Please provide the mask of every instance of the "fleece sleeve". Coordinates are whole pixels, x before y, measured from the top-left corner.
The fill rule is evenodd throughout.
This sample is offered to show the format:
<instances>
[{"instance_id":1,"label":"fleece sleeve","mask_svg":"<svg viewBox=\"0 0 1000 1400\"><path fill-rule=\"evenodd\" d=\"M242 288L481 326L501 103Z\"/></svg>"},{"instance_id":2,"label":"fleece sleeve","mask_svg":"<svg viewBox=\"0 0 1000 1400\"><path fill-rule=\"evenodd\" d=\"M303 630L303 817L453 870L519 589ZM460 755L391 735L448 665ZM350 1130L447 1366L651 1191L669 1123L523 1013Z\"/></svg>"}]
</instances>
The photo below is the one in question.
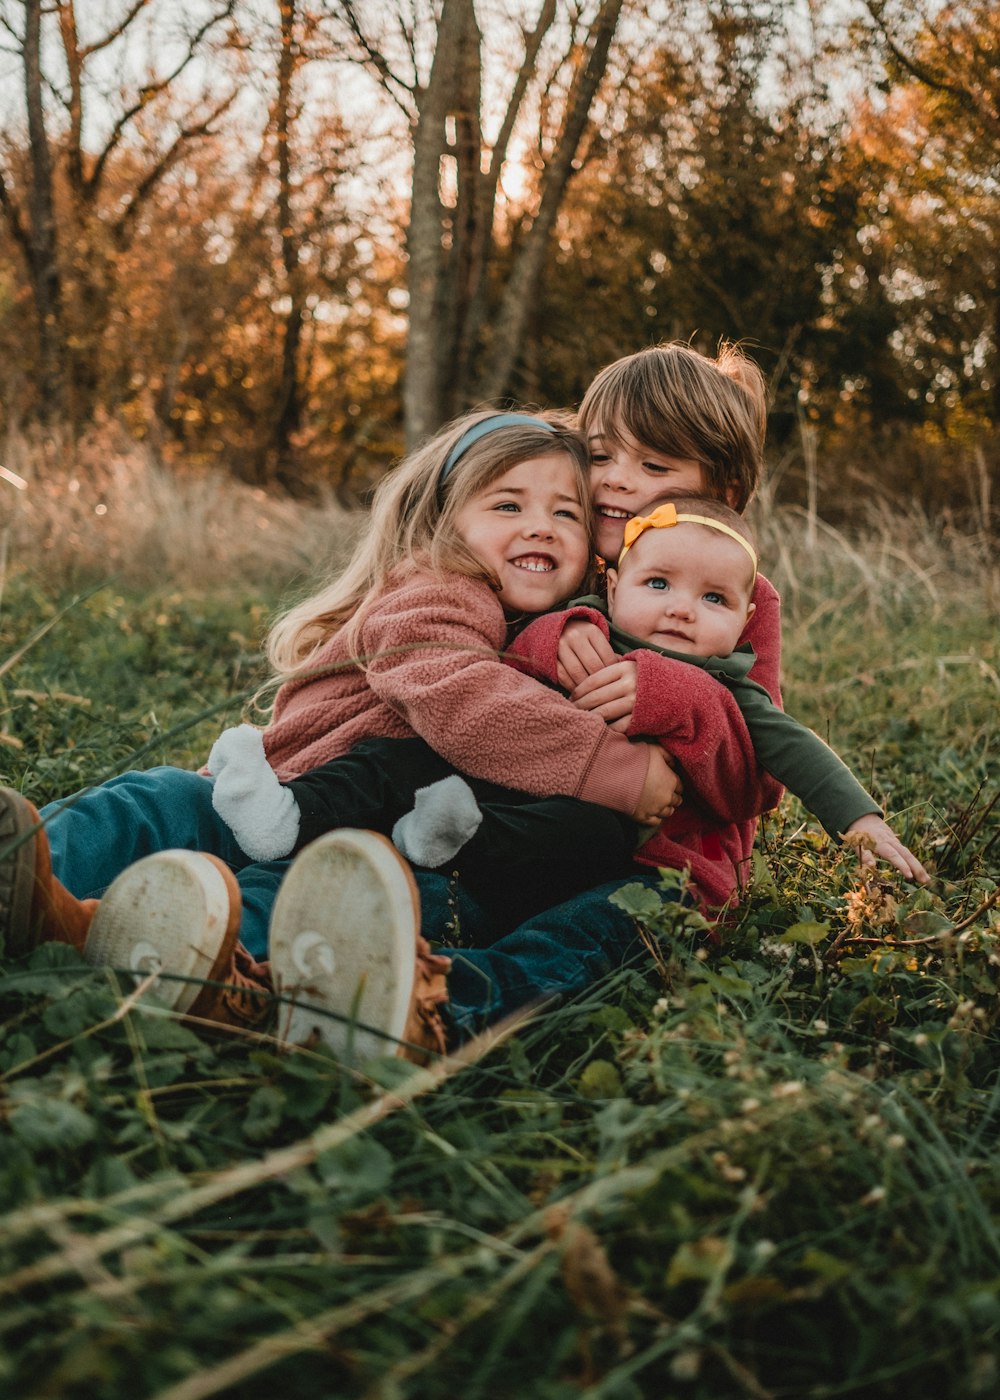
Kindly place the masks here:
<instances>
[{"instance_id":1,"label":"fleece sleeve","mask_svg":"<svg viewBox=\"0 0 1000 1400\"><path fill-rule=\"evenodd\" d=\"M413 731L459 771L536 795L571 795L630 815L637 805L649 763L648 751L607 728L599 718L577 710L561 695L504 663L499 653L506 637L503 616L494 595L483 585L456 587L430 576L420 576L395 590L389 590L367 610L359 629L358 641L370 690L405 719Z\"/></svg>"},{"instance_id":2,"label":"fleece sleeve","mask_svg":"<svg viewBox=\"0 0 1000 1400\"><path fill-rule=\"evenodd\" d=\"M678 765L684 779L686 795L691 795L716 818L727 823L742 823L777 805L783 789L761 766L741 709L728 687L696 665L648 650L637 650L627 655L637 666L636 702L628 732L632 735L647 735L657 738Z\"/></svg>"},{"instance_id":3,"label":"fleece sleeve","mask_svg":"<svg viewBox=\"0 0 1000 1400\"><path fill-rule=\"evenodd\" d=\"M601 613L587 606L578 605L558 612L543 614L526 626L512 641L504 654L507 661L518 669L554 685L558 685L558 650L564 629L571 620L582 620L595 624L607 639L609 632L607 620Z\"/></svg>"},{"instance_id":4,"label":"fleece sleeve","mask_svg":"<svg viewBox=\"0 0 1000 1400\"><path fill-rule=\"evenodd\" d=\"M626 656L637 664L637 698L628 734L656 738L682 769L687 793L716 818L726 822L742 822L776 806L783 792L780 783L760 766L740 707L727 687L695 665L669 658L651 650L637 649ZM600 612L583 605L538 618L520 633L507 653L540 678L556 684L558 645L567 622L579 618L593 623L609 637L608 621Z\"/></svg>"}]
</instances>

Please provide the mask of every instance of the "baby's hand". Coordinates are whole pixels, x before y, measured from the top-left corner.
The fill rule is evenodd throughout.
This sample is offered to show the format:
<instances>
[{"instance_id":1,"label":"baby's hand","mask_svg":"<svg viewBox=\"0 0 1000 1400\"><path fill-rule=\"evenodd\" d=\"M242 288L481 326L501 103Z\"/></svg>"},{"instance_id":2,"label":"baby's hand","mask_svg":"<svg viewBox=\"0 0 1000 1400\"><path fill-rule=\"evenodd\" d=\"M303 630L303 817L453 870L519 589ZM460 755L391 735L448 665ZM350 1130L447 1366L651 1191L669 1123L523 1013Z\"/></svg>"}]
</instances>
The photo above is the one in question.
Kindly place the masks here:
<instances>
[{"instance_id":1,"label":"baby's hand","mask_svg":"<svg viewBox=\"0 0 1000 1400\"><path fill-rule=\"evenodd\" d=\"M878 858L886 861L896 868L906 878L919 884L929 883L930 876L921 863L900 840L886 822L874 812L856 819L844 832L845 844L856 845L861 865L874 869ZM862 840L848 841L849 837L870 838L872 846Z\"/></svg>"},{"instance_id":2,"label":"baby's hand","mask_svg":"<svg viewBox=\"0 0 1000 1400\"><path fill-rule=\"evenodd\" d=\"M645 782L637 805L633 813L634 820L643 825L656 826L672 814L681 803L683 792L681 780L670 764L669 758L658 745L648 744L650 760Z\"/></svg>"},{"instance_id":3,"label":"baby's hand","mask_svg":"<svg viewBox=\"0 0 1000 1400\"><path fill-rule=\"evenodd\" d=\"M628 728L635 705L637 682L637 667L635 662L630 660L618 660L588 676L571 691L569 698L577 707L600 715L611 728L624 732Z\"/></svg>"},{"instance_id":4,"label":"baby's hand","mask_svg":"<svg viewBox=\"0 0 1000 1400\"><path fill-rule=\"evenodd\" d=\"M582 618L569 621L563 629L557 649L557 680L565 690L571 690L588 676L615 662L616 656L609 642L597 625Z\"/></svg>"}]
</instances>

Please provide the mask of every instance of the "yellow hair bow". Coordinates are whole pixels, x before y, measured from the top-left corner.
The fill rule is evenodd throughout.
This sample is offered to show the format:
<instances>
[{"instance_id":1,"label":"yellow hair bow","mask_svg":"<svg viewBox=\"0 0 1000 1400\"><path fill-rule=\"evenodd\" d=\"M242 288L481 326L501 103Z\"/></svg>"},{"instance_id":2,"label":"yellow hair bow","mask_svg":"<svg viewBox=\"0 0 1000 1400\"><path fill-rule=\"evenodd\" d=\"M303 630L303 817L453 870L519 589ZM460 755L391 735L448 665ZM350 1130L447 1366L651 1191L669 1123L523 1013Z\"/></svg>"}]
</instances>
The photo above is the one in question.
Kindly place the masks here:
<instances>
[{"instance_id":1,"label":"yellow hair bow","mask_svg":"<svg viewBox=\"0 0 1000 1400\"><path fill-rule=\"evenodd\" d=\"M753 582L756 582L758 563L757 552L748 540L727 524L704 515L689 513L678 513L675 503L669 501L659 506L647 516L636 516L627 521L624 530L624 542L618 558L619 569L625 555L639 537L648 529L670 528L680 523L697 523L727 535L738 543L749 554L753 567Z\"/></svg>"}]
</instances>

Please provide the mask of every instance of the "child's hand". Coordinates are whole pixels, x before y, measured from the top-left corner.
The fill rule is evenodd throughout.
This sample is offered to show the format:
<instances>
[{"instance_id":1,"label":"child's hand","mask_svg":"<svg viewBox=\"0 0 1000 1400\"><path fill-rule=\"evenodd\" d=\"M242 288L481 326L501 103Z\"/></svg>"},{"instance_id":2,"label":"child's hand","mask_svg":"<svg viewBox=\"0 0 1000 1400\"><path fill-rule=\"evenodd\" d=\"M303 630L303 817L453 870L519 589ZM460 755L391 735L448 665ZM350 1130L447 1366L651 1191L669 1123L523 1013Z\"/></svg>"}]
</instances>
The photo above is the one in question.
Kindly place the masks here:
<instances>
[{"instance_id":1,"label":"child's hand","mask_svg":"<svg viewBox=\"0 0 1000 1400\"><path fill-rule=\"evenodd\" d=\"M856 844L861 865L875 869L877 858L887 861L908 879L920 884L928 884L930 876L919 860L906 848L886 822L874 812L856 819L845 831L845 838L853 836L870 838L874 845L870 847L864 842L848 843Z\"/></svg>"},{"instance_id":2,"label":"child's hand","mask_svg":"<svg viewBox=\"0 0 1000 1400\"><path fill-rule=\"evenodd\" d=\"M650 759L645 782L637 805L633 813L634 820L643 825L656 826L672 814L681 803L683 792L681 780L670 764L669 758L658 745L649 743Z\"/></svg>"},{"instance_id":3,"label":"child's hand","mask_svg":"<svg viewBox=\"0 0 1000 1400\"><path fill-rule=\"evenodd\" d=\"M579 708L598 714L612 728L623 732L627 730L635 705L637 681L637 667L635 662L630 660L615 660L613 664L606 666L582 680L571 692L569 698Z\"/></svg>"},{"instance_id":4,"label":"child's hand","mask_svg":"<svg viewBox=\"0 0 1000 1400\"><path fill-rule=\"evenodd\" d=\"M569 621L562 631L557 650L557 680L565 690L571 690L590 675L615 662L617 658L609 642L597 625L581 618Z\"/></svg>"}]
</instances>

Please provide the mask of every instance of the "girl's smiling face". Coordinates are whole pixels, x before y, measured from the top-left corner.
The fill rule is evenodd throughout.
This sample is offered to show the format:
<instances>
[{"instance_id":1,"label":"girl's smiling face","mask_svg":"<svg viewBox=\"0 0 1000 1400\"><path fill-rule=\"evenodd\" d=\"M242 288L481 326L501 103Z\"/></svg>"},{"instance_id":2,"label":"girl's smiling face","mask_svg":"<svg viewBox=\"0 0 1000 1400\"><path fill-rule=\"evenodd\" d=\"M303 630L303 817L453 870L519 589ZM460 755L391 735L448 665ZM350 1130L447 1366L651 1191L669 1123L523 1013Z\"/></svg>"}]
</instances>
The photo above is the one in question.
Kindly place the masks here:
<instances>
[{"instance_id":1,"label":"girl's smiling face","mask_svg":"<svg viewBox=\"0 0 1000 1400\"><path fill-rule=\"evenodd\" d=\"M539 613L551 609L579 589L590 561L591 547L586 524L586 512L580 499L578 470L564 452L556 451L516 465L467 502L455 517L455 530L474 555L497 577L501 585L500 600L506 614Z\"/></svg>"},{"instance_id":2,"label":"girl's smiling face","mask_svg":"<svg viewBox=\"0 0 1000 1400\"><path fill-rule=\"evenodd\" d=\"M595 516L596 550L608 562L616 560L622 546L625 522L633 516L642 513L653 500L673 492L704 496L713 494L707 482L703 465L695 459L675 457L657 450L645 448L624 431L605 436L598 425L588 438L591 459L590 484Z\"/></svg>"}]
</instances>

